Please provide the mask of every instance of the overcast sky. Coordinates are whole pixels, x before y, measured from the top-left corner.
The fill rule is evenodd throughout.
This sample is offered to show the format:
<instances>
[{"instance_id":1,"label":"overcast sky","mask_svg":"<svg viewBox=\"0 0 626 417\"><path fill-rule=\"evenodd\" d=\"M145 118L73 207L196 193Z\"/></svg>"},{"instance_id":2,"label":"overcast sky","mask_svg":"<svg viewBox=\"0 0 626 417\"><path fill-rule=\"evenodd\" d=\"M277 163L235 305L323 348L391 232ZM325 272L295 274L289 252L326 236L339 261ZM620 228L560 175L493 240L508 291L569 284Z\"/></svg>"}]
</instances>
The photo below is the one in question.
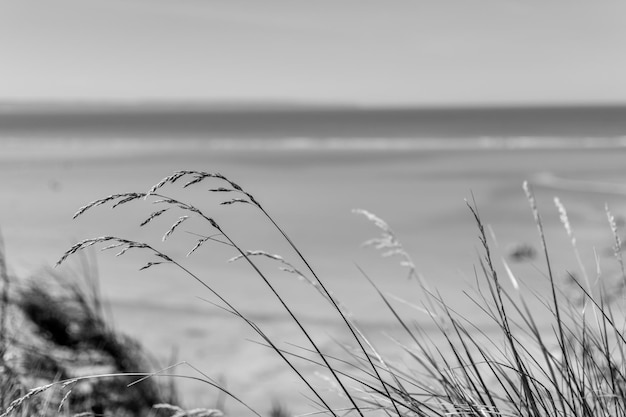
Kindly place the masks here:
<instances>
[{"instance_id":1,"label":"overcast sky","mask_svg":"<svg viewBox=\"0 0 626 417\"><path fill-rule=\"evenodd\" d=\"M526 104L565 103L575 104L626 103L626 0L156 0L3 0L0 4L0 100L28 99L41 100L125 100L290 101L373 105Z\"/></svg>"}]
</instances>

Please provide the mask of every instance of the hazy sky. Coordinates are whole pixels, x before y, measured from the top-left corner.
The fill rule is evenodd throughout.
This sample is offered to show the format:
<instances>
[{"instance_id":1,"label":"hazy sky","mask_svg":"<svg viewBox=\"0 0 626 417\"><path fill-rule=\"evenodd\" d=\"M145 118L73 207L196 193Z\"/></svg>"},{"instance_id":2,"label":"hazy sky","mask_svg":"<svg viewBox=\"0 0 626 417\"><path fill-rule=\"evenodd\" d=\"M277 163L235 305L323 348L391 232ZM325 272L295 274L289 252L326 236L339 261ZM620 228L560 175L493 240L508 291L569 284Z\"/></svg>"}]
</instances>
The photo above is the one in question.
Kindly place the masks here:
<instances>
[{"instance_id":1,"label":"hazy sky","mask_svg":"<svg viewBox=\"0 0 626 417\"><path fill-rule=\"evenodd\" d=\"M157 99L226 101L265 100L375 104L413 104L422 105L483 103L626 103L626 0L191 0L3 0L0 4L0 99L53 99L134 100Z\"/></svg>"}]
</instances>

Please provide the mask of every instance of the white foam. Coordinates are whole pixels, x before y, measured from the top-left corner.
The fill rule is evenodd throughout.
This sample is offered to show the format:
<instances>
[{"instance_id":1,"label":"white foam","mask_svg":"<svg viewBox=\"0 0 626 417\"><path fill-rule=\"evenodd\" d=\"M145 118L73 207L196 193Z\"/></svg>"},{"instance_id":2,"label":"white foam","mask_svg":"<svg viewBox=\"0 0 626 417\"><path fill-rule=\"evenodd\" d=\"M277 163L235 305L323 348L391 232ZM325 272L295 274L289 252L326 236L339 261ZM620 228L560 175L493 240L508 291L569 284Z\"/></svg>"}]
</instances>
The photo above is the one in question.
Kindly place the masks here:
<instances>
[{"instance_id":1,"label":"white foam","mask_svg":"<svg viewBox=\"0 0 626 417\"><path fill-rule=\"evenodd\" d=\"M626 136L613 138L570 138L548 137L517 137L503 138L499 137L465 138L324 138L314 138L298 137L282 139L232 139L228 138L162 139L118 138L55 138L51 139L31 138L0 138L0 160L22 159L128 157L128 156L177 152L219 151L292 152L326 151L333 152L368 151L372 152L417 151L452 151L562 149L597 149L626 148Z\"/></svg>"}]
</instances>

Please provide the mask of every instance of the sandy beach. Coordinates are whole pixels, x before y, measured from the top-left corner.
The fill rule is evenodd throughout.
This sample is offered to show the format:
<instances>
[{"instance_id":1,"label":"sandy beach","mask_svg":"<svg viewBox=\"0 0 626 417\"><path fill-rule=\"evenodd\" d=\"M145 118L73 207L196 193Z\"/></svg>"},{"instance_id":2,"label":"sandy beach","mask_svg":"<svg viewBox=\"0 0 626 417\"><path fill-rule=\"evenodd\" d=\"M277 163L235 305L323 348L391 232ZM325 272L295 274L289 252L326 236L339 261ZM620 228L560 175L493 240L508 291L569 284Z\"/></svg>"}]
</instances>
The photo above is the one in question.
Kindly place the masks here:
<instances>
[{"instance_id":1,"label":"sandy beach","mask_svg":"<svg viewBox=\"0 0 626 417\"><path fill-rule=\"evenodd\" d=\"M360 243L379 234L373 225L350 210L363 207L388 221L411 254L420 272L457 308L475 314L462 291L474 281L474 266L480 249L476 229L463 199L475 197L484 220L495 233L495 253L503 256L513 244L527 243L539 249L536 230L521 184L527 179L534 187L558 276L577 265L552 200L557 195L567 208L586 264L592 269L595 248L608 275L615 265L605 251L612 243L604 209L606 202L618 218L626 216L624 149L620 147L572 148L567 147L511 149L478 147L474 149L315 149L287 147L261 151L238 148L197 146L199 142L149 141L68 140L36 142L0 141L0 227L5 240L9 266L14 274L23 278L50 268L68 247L79 239L110 234L157 241L177 217L173 214L139 230L138 225L153 209L142 202L113 210L103 206L73 221L72 214L87 202L113 193L145 190L176 169L220 171L257 197L297 244L319 274L385 351L397 349L382 333L398 333L393 320L354 265L361 266L384 291L418 303L420 299L417 283L406 280L406 272L394 258L382 258L371 248L361 248ZM223 378L230 389L256 408L266 411L275 397L297 412L311 411L302 387L270 351L244 339L258 339L245 325L199 298L211 298L197 283L170 267L137 271L145 262L143 255L130 253L118 258L95 250L103 293L109 301L118 328L140 339L165 366L175 351L177 360L185 360L215 378ZM263 283L242 263L228 263L233 251L214 245L186 260L186 264L283 343L302 341ZM296 262L296 257L266 221L250 207L217 207L218 201L206 196L207 184L186 191L185 195L205 205L219 223L246 249L262 249ZM306 323L313 327L324 348L335 350L333 338L344 339L339 321L310 288L268 261L261 265ZM190 405L211 405L218 394L200 383L183 381L183 392ZM200 231L189 224L162 247L183 258L196 239L186 231ZM532 265L512 264L515 274L530 288L545 280ZM76 270L79 262L71 262L56 271L63 274ZM426 325L429 318L401 309ZM544 267L540 259L534 262L540 272ZM194 374L192 370L181 368L180 373ZM226 405L238 409L230 400Z\"/></svg>"}]
</instances>

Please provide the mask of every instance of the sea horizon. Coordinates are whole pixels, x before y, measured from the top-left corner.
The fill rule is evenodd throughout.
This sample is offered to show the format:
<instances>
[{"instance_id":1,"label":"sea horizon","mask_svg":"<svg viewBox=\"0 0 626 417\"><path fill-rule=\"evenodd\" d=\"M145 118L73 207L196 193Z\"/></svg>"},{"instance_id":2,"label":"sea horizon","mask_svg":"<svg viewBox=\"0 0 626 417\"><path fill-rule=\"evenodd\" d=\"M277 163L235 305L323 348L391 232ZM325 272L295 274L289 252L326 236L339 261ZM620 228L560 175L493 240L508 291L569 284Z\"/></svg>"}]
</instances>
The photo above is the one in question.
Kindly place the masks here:
<instances>
[{"instance_id":1,"label":"sea horizon","mask_svg":"<svg viewBox=\"0 0 626 417\"><path fill-rule=\"evenodd\" d=\"M351 104L339 104L284 102L254 103L139 102L0 102L0 138L54 138L193 139L262 139L285 140L320 139L335 143L338 139L395 140L400 142L415 139L487 140L492 139L532 138L543 140L547 138L598 139L616 139L620 142L626 130L626 105L615 104L595 105L526 105L433 107L387 106L376 107Z\"/></svg>"}]
</instances>

